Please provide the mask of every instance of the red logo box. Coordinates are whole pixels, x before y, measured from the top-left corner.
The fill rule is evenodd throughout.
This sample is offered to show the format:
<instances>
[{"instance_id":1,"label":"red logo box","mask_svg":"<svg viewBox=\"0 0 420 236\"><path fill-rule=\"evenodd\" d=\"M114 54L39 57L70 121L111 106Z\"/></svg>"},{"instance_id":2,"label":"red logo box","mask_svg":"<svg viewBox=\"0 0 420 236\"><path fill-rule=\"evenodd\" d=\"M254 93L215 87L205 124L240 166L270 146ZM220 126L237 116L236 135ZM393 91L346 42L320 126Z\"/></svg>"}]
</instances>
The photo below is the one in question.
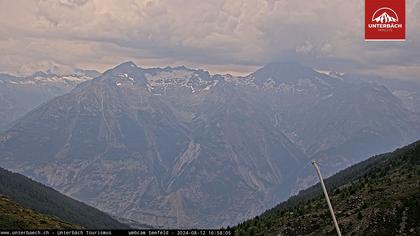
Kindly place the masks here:
<instances>
[{"instance_id":1,"label":"red logo box","mask_svg":"<svg viewBox=\"0 0 420 236\"><path fill-rule=\"evenodd\" d=\"M404 41L406 38L406 29L405 6L405 0L365 0L365 40L370 41Z\"/></svg>"}]
</instances>

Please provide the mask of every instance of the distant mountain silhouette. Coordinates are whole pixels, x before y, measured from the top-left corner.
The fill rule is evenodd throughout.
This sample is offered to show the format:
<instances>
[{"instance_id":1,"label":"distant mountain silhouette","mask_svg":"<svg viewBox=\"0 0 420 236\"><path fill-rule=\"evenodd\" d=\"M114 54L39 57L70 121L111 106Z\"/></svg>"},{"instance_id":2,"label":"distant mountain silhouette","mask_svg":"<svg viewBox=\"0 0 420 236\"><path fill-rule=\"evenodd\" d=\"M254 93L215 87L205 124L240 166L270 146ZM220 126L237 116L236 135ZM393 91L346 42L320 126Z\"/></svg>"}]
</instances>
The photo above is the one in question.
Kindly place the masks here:
<instances>
[{"instance_id":1,"label":"distant mountain silhouette","mask_svg":"<svg viewBox=\"0 0 420 236\"><path fill-rule=\"evenodd\" d=\"M378 23L381 22L379 23L384 23L397 22L398 20L396 18L392 17L385 12L384 13L377 17L372 21L374 21Z\"/></svg>"}]
</instances>

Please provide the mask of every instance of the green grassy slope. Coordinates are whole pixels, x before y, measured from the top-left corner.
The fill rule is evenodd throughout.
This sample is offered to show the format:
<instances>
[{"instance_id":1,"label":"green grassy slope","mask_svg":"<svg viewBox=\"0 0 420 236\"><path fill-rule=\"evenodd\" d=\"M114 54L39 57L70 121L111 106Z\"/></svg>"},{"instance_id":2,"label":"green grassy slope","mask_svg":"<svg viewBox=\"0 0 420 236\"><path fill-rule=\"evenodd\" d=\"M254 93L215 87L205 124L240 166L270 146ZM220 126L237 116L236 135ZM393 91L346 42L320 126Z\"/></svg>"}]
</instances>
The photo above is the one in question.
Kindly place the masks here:
<instances>
[{"instance_id":1,"label":"green grassy slope","mask_svg":"<svg viewBox=\"0 0 420 236\"><path fill-rule=\"evenodd\" d=\"M81 226L90 229L119 229L128 228L128 226L119 222L108 215L95 208L75 200L60 193L51 188L47 187L20 174L10 172L4 169L0 168L0 194L6 196L12 201L18 203L24 207L32 209L37 212L48 215L57 217L68 223Z\"/></svg>"},{"instance_id":2,"label":"green grassy slope","mask_svg":"<svg viewBox=\"0 0 420 236\"><path fill-rule=\"evenodd\" d=\"M393 152L373 157L368 160L351 167L329 178L325 182L343 235L420 235L420 141L410 145ZM318 184L300 193L296 196L255 218L245 222L235 227L237 235L336 235L333 225L320 185Z\"/></svg>"},{"instance_id":3,"label":"green grassy slope","mask_svg":"<svg viewBox=\"0 0 420 236\"><path fill-rule=\"evenodd\" d=\"M10 200L6 197L0 195L0 229L18 230L19 229L82 229L82 227L77 225L67 223L62 221L58 218L39 213L31 209L22 206Z\"/></svg>"}]
</instances>

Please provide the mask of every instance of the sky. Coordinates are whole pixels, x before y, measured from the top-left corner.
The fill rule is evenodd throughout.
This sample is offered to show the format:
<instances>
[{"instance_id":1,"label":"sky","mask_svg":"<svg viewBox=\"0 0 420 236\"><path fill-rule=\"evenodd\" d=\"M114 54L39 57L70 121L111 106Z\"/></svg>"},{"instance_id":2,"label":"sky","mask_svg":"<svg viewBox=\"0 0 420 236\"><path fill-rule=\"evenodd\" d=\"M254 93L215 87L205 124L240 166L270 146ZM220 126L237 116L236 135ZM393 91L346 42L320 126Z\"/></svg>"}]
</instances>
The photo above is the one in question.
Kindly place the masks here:
<instances>
[{"instance_id":1,"label":"sky","mask_svg":"<svg viewBox=\"0 0 420 236\"><path fill-rule=\"evenodd\" d=\"M103 71L125 61L131 60L141 67L153 67L185 65L189 67L206 69L213 73L230 73L235 75L246 74L267 63L281 61L297 61L315 68L350 73L378 74L387 77L420 80L420 0L406 0L407 28L407 42L365 42L363 29L364 0L313 0L309 1L283 0L53 0L0 0L0 71L20 75L29 74L39 70L46 70L53 67L69 70L74 68L93 69Z\"/></svg>"}]
</instances>

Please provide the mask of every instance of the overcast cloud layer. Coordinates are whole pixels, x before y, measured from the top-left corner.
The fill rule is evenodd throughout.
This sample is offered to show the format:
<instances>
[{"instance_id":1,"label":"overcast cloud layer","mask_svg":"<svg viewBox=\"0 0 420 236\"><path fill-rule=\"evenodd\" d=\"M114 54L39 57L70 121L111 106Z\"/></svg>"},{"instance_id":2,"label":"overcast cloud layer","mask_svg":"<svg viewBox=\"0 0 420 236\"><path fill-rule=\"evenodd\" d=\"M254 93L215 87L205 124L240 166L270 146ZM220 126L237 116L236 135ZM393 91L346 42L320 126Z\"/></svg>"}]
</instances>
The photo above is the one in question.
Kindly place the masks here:
<instances>
[{"instance_id":1,"label":"overcast cloud layer","mask_svg":"<svg viewBox=\"0 0 420 236\"><path fill-rule=\"evenodd\" d=\"M377 73L387 76L420 79L420 0L407 0L407 42L363 42L363 31L364 0L313 0L309 1L279 0L118 0L65 0L55 1L33 0L0 0L0 71L21 74L30 73L36 70L45 70L55 65L67 68L75 67L102 70L131 59L141 66L187 65L193 67L201 67L214 72L239 74L248 72L268 62L288 60L299 61L316 68L331 69L347 72Z\"/></svg>"}]
</instances>

